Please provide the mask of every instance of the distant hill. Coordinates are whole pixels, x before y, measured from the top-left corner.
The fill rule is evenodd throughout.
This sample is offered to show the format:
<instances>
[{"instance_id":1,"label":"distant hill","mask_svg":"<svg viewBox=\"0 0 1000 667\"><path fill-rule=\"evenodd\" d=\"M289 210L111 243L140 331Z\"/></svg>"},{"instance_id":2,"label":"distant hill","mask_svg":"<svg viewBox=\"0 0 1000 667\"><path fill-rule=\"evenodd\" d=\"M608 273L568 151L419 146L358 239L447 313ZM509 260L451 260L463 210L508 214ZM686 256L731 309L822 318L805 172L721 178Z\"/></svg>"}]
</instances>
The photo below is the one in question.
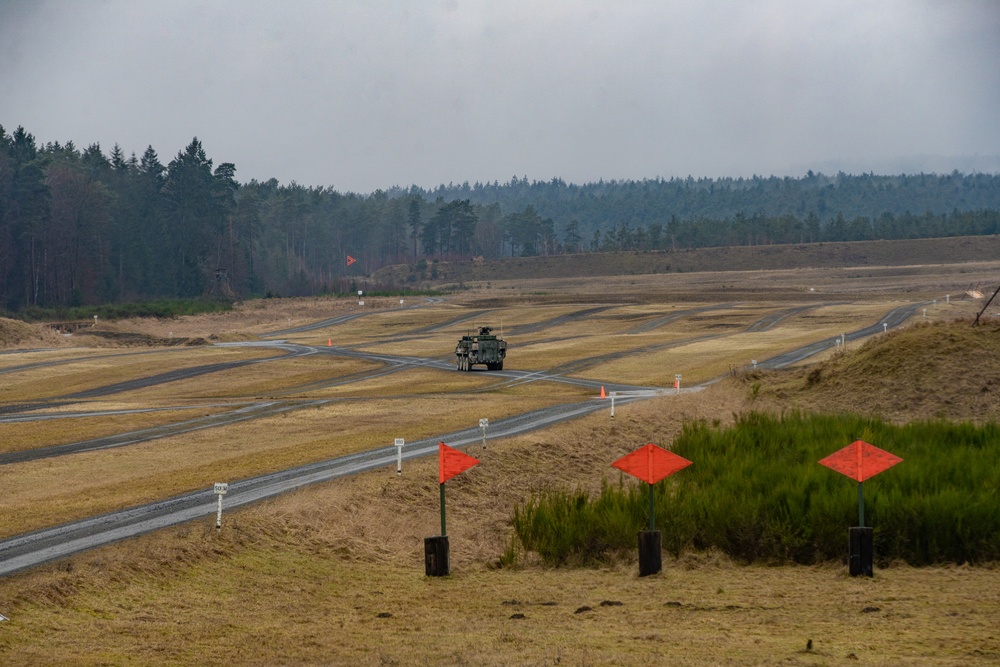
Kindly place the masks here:
<instances>
[{"instance_id":1,"label":"distant hill","mask_svg":"<svg viewBox=\"0 0 1000 667\"><path fill-rule=\"evenodd\" d=\"M376 281L407 284L430 282L437 284L522 278L554 278L710 271L734 271L865 266L897 266L927 264L947 264L1000 259L1000 235L901 240L754 246L736 246L696 249L541 256L455 262L425 262L387 267L374 274Z\"/></svg>"}]
</instances>

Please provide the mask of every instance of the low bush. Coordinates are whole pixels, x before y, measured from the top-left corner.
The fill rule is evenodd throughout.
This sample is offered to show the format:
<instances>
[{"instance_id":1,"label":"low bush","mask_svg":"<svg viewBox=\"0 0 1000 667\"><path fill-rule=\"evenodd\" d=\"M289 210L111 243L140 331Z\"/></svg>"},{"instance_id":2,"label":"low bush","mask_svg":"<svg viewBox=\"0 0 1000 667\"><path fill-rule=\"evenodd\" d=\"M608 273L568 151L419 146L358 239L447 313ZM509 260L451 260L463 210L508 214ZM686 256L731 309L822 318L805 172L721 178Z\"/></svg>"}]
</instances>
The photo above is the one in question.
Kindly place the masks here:
<instances>
[{"instance_id":1,"label":"low bush","mask_svg":"<svg viewBox=\"0 0 1000 667\"><path fill-rule=\"evenodd\" d=\"M807 564L846 559L848 527L857 525L857 483L816 462L858 438L902 457L904 462L864 482L865 522L874 528L876 558L881 564L898 559L915 564L1000 562L1000 426L936 421L896 425L863 417L789 414L781 417L749 412L739 418L733 427L719 429L700 422L687 424L670 449L695 464L655 486L656 526L662 533L664 548L677 556L686 549L719 549L742 562ZM617 485L605 484L597 499L578 492L553 491L530 498L515 509L513 526L525 550L536 552L550 565L593 564L636 549L636 533L645 528L648 512L647 485L622 481Z\"/></svg>"},{"instance_id":2,"label":"low bush","mask_svg":"<svg viewBox=\"0 0 1000 667\"><path fill-rule=\"evenodd\" d=\"M233 302L227 299L162 299L162 300L125 303L112 303L96 306L88 306L45 308L34 306L25 309L13 316L28 322L91 320L95 315L102 320L114 320L138 317L146 317L169 318L206 313L225 312L232 309Z\"/></svg>"}]
</instances>

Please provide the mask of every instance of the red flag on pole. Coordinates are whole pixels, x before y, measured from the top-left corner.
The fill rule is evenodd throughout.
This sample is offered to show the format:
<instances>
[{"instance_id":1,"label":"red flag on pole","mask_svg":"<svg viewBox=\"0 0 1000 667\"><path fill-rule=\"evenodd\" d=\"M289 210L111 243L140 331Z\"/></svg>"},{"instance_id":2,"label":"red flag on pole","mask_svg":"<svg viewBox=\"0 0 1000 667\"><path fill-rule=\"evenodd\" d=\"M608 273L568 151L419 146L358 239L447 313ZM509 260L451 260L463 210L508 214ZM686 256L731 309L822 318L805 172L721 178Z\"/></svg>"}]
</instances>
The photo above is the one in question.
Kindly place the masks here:
<instances>
[{"instance_id":1,"label":"red flag on pole","mask_svg":"<svg viewBox=\"0 0 1000 667\"><path fill-rule=\"evenodd\" d=\"M451 447L447 446L443 442L439 442L439 483L442 484L452 477L461 473L479 463L479 460Z\"/></svg>"},{"instance_id":2,"label":"red flag on pole","mask_svg":"<svg viewBox=\"0 0 1000 667\"><path fill-rule=\"evenodd\" d=\"M611 465L650 484L654 484L667 477L692 464L693 462L650 443L615 461Z\"/></svg>"},{"instance_id":3,"label":"red flag on pole","mask_svg":"<svg viewBox=\"0 0 1000 667\"><path fill-rule=\"evenodd\" d=\"M872 477L902 461L901 458L861 440L858 440L818 462L823 465L860 482Z\"/></svg>"},{"instance_id":4,"label":"red flag on pole","mask_svg":"<svg viewBox=\"0 0 1000 667\"><path fill-rule=\"evenodd\" d=\"M347 266L351 265L357 261L356 259L349 255L347 255Z\"/></svg>"}]
</instances>

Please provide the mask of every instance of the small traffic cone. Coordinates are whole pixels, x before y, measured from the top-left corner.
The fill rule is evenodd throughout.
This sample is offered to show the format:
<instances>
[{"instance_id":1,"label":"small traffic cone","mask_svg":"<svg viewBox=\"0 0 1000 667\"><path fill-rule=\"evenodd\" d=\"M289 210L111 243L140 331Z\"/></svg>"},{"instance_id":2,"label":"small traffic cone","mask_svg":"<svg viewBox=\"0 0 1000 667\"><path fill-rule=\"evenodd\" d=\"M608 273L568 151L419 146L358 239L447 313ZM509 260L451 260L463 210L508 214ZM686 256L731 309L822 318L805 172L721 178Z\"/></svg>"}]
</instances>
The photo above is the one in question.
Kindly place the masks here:
<instances>
[{"instance_id":1,"label":"small traffic cone","mask_svg":"<svg viewBox=\"0 0 1000 667\"><path fill-rule=\"evenodd\" d=\"M328 338L327 346L332 346L332 339Z\"/></svg>"},{"instance_id":2,"label":"small traffic cone","mask_svg":"<svg viewBox=\"0 0 1000 667\"><path fill-rule=\"evenodd\" d=\"M600 397L601 399L605 399L606 397L605 389L604 386L601 386Z\"/></svg>"}]
</instances>

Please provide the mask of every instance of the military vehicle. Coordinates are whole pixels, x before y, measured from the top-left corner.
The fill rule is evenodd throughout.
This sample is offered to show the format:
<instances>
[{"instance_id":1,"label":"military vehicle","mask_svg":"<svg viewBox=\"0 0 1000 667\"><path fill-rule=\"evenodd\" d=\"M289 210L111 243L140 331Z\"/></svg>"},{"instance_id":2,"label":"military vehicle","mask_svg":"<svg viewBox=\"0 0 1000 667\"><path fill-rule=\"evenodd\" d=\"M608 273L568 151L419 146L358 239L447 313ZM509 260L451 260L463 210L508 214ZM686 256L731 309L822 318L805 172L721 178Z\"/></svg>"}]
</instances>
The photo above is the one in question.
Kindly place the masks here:
<instances>
[{"instance_id":1,"label":"military vehicle","mask_svg":"<svg viewBox=\"0 0 1000 667\"><path fill-rule=\"evenodd\" d=\"M458 343L455 352L457 359L457 371L471 371L474 364L485 364L488 370L502 370L507 347L506 341L492 334L492 327L479 327L479 335L464 335Z\"/></svg>"}]
</instances>

